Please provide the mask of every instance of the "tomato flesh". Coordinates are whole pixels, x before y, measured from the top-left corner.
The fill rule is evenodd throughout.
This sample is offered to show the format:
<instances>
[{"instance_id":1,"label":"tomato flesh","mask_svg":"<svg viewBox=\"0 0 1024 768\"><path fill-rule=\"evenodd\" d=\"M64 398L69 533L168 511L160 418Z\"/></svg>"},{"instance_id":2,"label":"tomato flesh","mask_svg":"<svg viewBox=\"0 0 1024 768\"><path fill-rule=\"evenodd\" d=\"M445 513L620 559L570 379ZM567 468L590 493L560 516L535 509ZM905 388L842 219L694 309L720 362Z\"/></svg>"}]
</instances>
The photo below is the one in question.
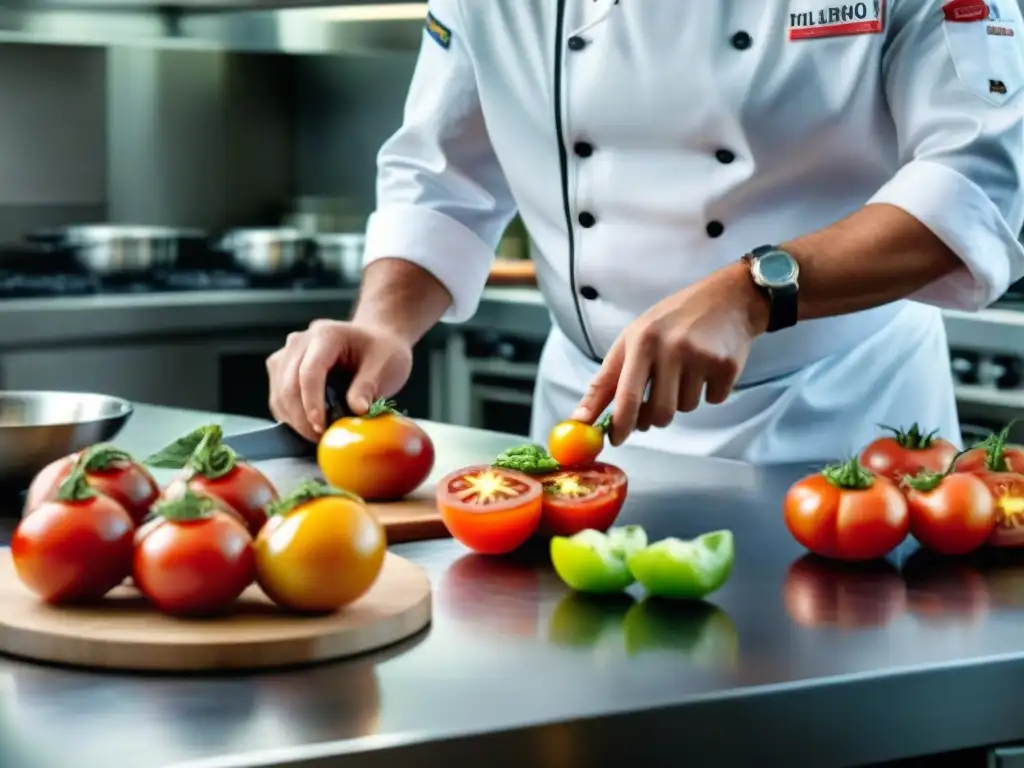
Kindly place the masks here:
<instances>
[{"instance_id":1,"label":"tomato flesh","mask_svg":"<svg viewBox=\"0 0 1024 768\"><path fill-rule=\"evenodd\" d=\"M587 529L605 532L614 524L625 502L628 484L626 475L622 470L609 464L596 463L586 468L578 470L564 470L539 477L543 485L542 520L540 530L544 535L559 536L570 536Z\"/></svg>"},{"instance_id":2,"label":"tomato flesh","mask_svg":"<svg viewBox=\"0 0 1024 768\"><path fill-rule=\"evenodd\" d=\"M467 547L481 554L504 554L514 550L524 543L537 531L542 515L542 488L539 482L525 474L510 470L483 466L467 468L451 473L439 482L437 488L437 505L444 523L454 538Z\"/></svg>"},{"instance_id":3,"label":"tomato flesh","mask_svg":"<svg viewBox=\"0 0 1024 768\"><path fill-rule=\"evenodd\" d=\"M884 557L905 539L909 531L909 513L905 499L895 484L883 477L875 477L870 487L861 490L840 488L833 484L820 472L798 481L787 492L784 503L785 523L795 539L810 551L825 557L849 561L870 560Z\"/></svg>"},{"instance_id":4,"label":"tomato flesh","mask_svg":"<svg viewBox=\"0 0 1024 768\"><path fill-rule=\"evenodd\" d=\"M356 600L369 590L381 572L386 554L386 536L384 528L368 507L359 501L340 497L322 497L296 507L288 512L273 516L256 539L255 549L258 584L277 605L296 611L318 613L334 611Z\"/></svg>"},{"instance_id":5,"label":"tomato flesh","mask_svg":"<svg viewBox=\"0 0 1024 768\"><path fill-rule=\"evenodd\" d=\"M229 607L255 579L255 560L251 536L246 528L236 517L217 511L207 517L193 520L173 520L157 518L142 528L137 535L132 575L135 586L160 610L171 615L200 616L221 613Z\"/></svg>"},{"instance_id":6,"label":"tomato flesh","mask_svg":"<svg viewBox=\"0 0 1024 768\"><path fill-rule=\"evenodd\" d=\"M99 494L82 501L46 501L18 524L11 541L11 553L16 572L22 583L43 600L53 603L87 602L97 600L123 581L131 572L134 523L127 511L111 498Z\"/></svg>"},{"instance_id":7,"label":"tomato flesh","mask_svg":"<svg viewBox=\"0 0 1024 768\"><path fill-rule=\"evenodd\" d=\"M334 487L346 490L368 501L388 501L400 499L410 494L426 480L433 468L435 457L435 449L429 436L416 422L399 414L388 413L372 417L348 417L340 419L330 426L319 442L317 453L318 465L325 479Z\"/></svg>"},{"instance_id":8,"label":"tomato flesh","mask_svg":"<svg viewBox=\"0 0 1024 768\"><path fill-rule=\"evenodd\" d=\"M605 433L601 427L577 421L568 420L559 423L551 431L548 441L548 453L563 467L580 467L594 462L603 448Z\"/></svg>"},{"instance_id":9,"label":"tomato flesh","mask_svg":"<svg viewBox=\"0 0 1024 768\"><path fill-rule=\"evenodd\" d=\"M1024 475L1006 472L988 472L982 471L975 474L988 488L994 501L996 522L988 541L991 546L1010 548L1024 547Z\"/></svg>"}]
</instances>

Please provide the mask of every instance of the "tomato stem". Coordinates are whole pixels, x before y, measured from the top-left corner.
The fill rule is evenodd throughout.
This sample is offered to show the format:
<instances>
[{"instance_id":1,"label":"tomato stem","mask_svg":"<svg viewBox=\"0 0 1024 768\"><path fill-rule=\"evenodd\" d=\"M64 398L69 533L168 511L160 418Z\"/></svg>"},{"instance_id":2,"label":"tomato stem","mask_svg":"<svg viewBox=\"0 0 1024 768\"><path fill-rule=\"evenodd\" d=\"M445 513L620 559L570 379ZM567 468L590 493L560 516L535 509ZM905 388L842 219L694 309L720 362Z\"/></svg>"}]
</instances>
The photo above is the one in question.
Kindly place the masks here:
<instances>
[{"instance_id":1,"label":"tomato stem","mask_svg":"<svg viewBox=\"0 0 1024 768\"><path fill-rule=\"evenodd\" d=\"M213 515L215 508L215 503L211 498L195 494L190 488L186 488L181 497L176 499L163 501L155 507L155 514L168 520L185 522L205 519Z\"/></svg>"},{"instance_id":2,"label":"tomato stem","mask_svg":"<svg viewBox=\"0 0 1024 768\"><path fill-rule=\"evenodd\" d=\"M375 418L383 415L392 414L400 414L397 410L397 404L394 400L390 400L385 398L379 398L371 404L364 418Z\"/></svg>"},{"instance_id":3,"label":"tomato stem","mask_svg":"<svg viewBox=\"0 0 1024 768\"><path fill-rule=\"evenodd\" d=\"M612 425L612 412L607 412L592 425L605 433L610 432Z\"/></svg>"},{"instance_id":4,"label":"tomato stem","mask_svg":"<svg viewBox=\"0 0 1024 768\"><path fill-rule=\"evenodd\" d=\"M928 433L922 432L918 424L915 422L907 429L896 428L882 424L879 425L880 428L893 433L894 439L901 447L911 450L927 450L931 448L940 431L938 429Z\"/></svg>"},{"instance_id":5,"label":"tomato stem","mask_svg":"<svg viewBox=\"0 0 1024 768\"><path fill-rule=\"evenodd\" d=\"M286 515L301 506L321 498L331 497L344 498L360 503L365 503L360 497L348 491L331 486L312 478L304 480L289 494L267 505L265 511L268 517L276 515Z\"/></svg>"},{"instance_id":6,"label":"tomato stem","mask_svg":"<svg viewBox=\"0 0 1024 768\"><path fill-rule=\"evenodd\" d=\"M75 463L69 475L60 483L57 496L58 500L68 502L83 502L98 496L97 492L89 484L85 469L87 458L87 453L83 453Z\"/></svg>"},{"instance_id":7,"label":"tomato stem","mask_svg":"<svg viewBox=\"0 0 1024 768\"><path fill-rule=\"evenodd\" d=\"M838 488L850 490L866 490L874 484L874 475L861 465L856 456L845 462L831 465L824 468L821 472L827 481Z\"/></svg>"},{"instance_id":8,"label":"tomato stem","mask_svg":"<svg viewBox=\"0 0 1024 768\"><path fill-rule=\"evenodd\" d=\"M85 472L96 471L104 471L119 463L131 462L134 460L132 456L123 450L111 444L101 443L93 446L86 450L83 457L83 468Z\"/></svg>"},{"instance_id":9,"label":"tomato stem","mask_svg":"<svg viewBox=\"0 0 1024 768\"><path fill-rule=\"evenodd\" d=\"M994 433L978 443L974 447L985 451L986 456L985 465L988 470L995 472L1004 472L1008 469L1005 458L1005 449L1009 440L1009 434L1017 420L1013 420L998 433Z\"/></svg>"},{"instance_id":10,"label":"tomato stem","mask_svg":"<svg viewBox=\"0 0 1024 768\"><path fill-rule=\"evenodd\" d=\"M235 451L222 443L223 431L219 425L208 425L196 429L173 442L145 460L145 464L157 468L181 469L188 468L194 472L210 479L215 479L225 476L235 467L239 459Z\"/></svg>"},{"instance_id":11,"label":"tomato stem","mask_svg":"<svg viewBox=\"0 0 1024 768\"><path fill-rule=\"evenodd\" d=\"M927 493L935 490L949 474L948 472L930 472L924 471L912 476L908 475L902 479L901 484L914 490L923 493Z\"/></svg>"}]
</instances>

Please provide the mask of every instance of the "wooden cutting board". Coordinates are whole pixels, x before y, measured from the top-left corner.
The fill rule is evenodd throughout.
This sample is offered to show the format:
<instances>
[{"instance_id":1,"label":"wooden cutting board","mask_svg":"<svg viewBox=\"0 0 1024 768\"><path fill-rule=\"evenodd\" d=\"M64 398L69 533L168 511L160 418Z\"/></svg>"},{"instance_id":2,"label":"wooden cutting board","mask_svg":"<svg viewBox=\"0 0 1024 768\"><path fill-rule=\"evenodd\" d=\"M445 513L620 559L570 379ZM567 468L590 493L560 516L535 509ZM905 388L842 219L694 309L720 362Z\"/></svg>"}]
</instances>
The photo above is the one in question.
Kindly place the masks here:
<instances>
[{"instance_id":1,"label":"wooden cutting board","mask_svg":"<svg viewBox=\"0 0 1024 768\"><path fill-rule=\"evenodd\" d=\"M409 497L401 501L388 503L373 503L369 505L385 527L389 544L445 538L449 538L450 534L442 521L435 502L434 485L428 481ZM323 479L315 461L307 459L287 458L257 462L256 466L266 475L282 494L286 494L302 480L310 477Z\"/></svg>"},{"instance_id":2,"label":"wooden cutting board","mask_svg":"<svg viewBox=\"0 0 1024 768\"><path fill-rule=\"evenodd\" d=\"M29 659L85 667L143 671L249 670L307 664L346 657L391 645L426 628L431 618L431 587L423 569L389 552L377 582L364 597L335 614L315 617L288 615L272 604L255 585L245 591L232 615L216 619L180 620L160 614L132 587L119 587L98 605L90 607L60 608L43 604L18 581L9 548L0 548L0 652Z\"/></svg>"}]
</instances>

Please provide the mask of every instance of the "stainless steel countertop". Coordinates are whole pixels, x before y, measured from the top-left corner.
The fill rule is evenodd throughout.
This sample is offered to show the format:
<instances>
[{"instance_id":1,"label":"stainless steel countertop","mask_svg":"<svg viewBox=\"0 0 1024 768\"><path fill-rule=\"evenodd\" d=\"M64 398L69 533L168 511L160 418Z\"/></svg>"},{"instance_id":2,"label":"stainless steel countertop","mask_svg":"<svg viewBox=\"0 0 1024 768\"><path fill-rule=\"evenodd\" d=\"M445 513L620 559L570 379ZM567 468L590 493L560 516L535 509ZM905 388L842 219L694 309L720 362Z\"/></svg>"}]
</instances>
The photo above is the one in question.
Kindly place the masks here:
<instances>
[{"instance_id":1,"label":"stainless steel countertop","mask_svg":"<svg viewBox=\"0 0 1024 768\"><path fill-rule=\"evenodd\" d=\"M785 531L778 508L786 485L804 468L767 468L625 450L615 459L630 475L630 496L621 522L644 523L652 537L689 536L723 526L736 534L738 558L732 580L705 605L667 606L632 599L594 601L572 596L558 583L539 552L505 560L472 556L452 541L401 545L394 550L427 568L435 588L434 622L426 633L383 653L305 670L246 676L162 677L92 673L0 659L0 764L7 768L86 768L187 766L386 766L466 763L498 766L735 765L840 766L1024 739L1024 725L1014 705L1024 681L1024 561L983 561L939 564L902 552L903 573L884 565L845 569L806 559ZM491 458L514 437L428 423L438 449L438 471ZM204 414L139 407L122 445L138 453L210 419ZM227 432L253 425L224 418Z\"/></svg>"},{"instance_id":2,"label":"stainless steel countertop","mask_svg":"<svg viewBox=\"0 0 1024 768\"><path fill-rule=\"evenodd\" d=\"M259 327L304 327L311 319L323 317L344 318L349 312L356 294L354 287L300 291L276 290L164 293L137 295L104 295L83 297L0 300L0 351L94 341L114 341L136 338L210 334L212 329L224 334L248 332ZM541 338L550 330L550 316L539 290L527 288L486 288L478 313L464 327L490 329ZM950 345L975 349L1024 353L1024 313L1009 305L974 314L950 311L945 313Z\"/></svg>"}]
</instances>

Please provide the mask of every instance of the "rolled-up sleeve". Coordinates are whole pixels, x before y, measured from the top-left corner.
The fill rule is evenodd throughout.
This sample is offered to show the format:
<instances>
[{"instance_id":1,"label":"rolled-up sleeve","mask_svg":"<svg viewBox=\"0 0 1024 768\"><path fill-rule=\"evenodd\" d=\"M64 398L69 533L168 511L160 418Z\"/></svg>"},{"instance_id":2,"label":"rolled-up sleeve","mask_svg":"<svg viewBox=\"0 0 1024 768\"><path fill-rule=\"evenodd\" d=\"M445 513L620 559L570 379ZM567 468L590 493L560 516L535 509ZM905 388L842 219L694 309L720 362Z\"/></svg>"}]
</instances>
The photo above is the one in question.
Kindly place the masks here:
<instances>
[{"instance_id":1,"label":"rolled-up sleeve","mask_svg":"<svg viewBox=\"0 0 1024 768\"><path fill-rule=\"evenodd\" d=\"M887 47L883 57L883 83L898 135L901 169L869 202L895 205L917 218L941 239L963 262L963 268L921 290L913 299L951 309L978 310L998 299L1012 283L1024 276L1024 251L1017 239L1024 224L1024 200L1021 193L1024 159L1024 25L1016 0L1000 0L991 19L979 21L950 21L946 17L947 0L891 0Z\"/></svg>"},{"instance_id":2,"label":"rolled-up sleeve","mask_svg":"<svg viewBox=\"0 0 1024 768\"><path fill-rule=\"evenodd\" d=\"M384 145L378 154L377 206L368 223L364 266L380 258L399 258L415 263L435 276L450 292L453 302L443 320L460 323L474 315L490 271L499 240L515 212L515 204L488 137L478 95L473 63L464 41L458 0L433 0L405 106L402 126Z\"/></svg>"}]
</instances>

